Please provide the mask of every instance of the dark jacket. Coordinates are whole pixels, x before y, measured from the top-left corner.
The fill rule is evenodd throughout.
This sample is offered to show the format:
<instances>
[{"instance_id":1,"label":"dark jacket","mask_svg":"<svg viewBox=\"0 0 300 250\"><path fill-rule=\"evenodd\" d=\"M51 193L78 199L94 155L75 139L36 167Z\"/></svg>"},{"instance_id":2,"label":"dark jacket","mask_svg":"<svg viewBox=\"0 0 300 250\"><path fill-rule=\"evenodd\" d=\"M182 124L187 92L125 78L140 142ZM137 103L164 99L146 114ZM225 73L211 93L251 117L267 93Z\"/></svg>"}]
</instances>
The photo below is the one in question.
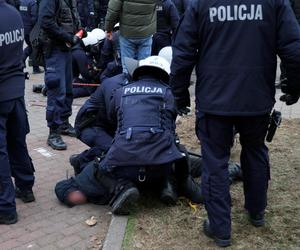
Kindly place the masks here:
<instances>
[{"instance_id":1,"label":"dark jacket","mask_svg":"<svg viewBox=\"0 0 300 250\"><path fill-rule=\"evenodd\" d=\"M25 35L29 35L30 32L37 21L37 5L36 0L20 0L20 3L19 10L22 17L23 23L24 25Z\"/></svg>"},{"instance_id":2,"label":"dark jacket","mask_svg":"<svg viewBox=\"0 0 300 250\"><path fill-rule=\"evenodd\" d=\"M157 6L157 32L166 33L171 34L169 33L174 32L177 27L179 20L179 15L177 10L175 6L171 0L159 0Z\"/></svg>"},{"instance_id":3,"label":"dark jacket","mask_svg":"<svg viewBox=\"0 0 300 250\"><path fill-rule=\"evenodd\" d=\"M22 19L20 15L16 9L8 4L4 0L0 0L0 58L0 102L9 100L17 98L24 96L25 80L23 70L23 65L22 60L23 52L24 30Z\"/></svg>"},{"instance_id":4,"label":"dark jacket","mask_svg":"<svg viewBox=\"0 0 300 250\"><path fill-rule=\"evenodd\" d=\"M131 83L117 90L111 101L109 108L109 116L111 120L117 121L118 127L113 143L106 156L106 163L108 167L115 166L148 166L165 164L170 163L182 157L175 144L175 124L176 114L173 95L169 86L149 76L150 77L142 77L137 81Z\"/></svg>"},{"instance_id":5,"label":"dark jacket","mask_svg":"<svg viewBox=\"0 0 300 250\"><path fill-rule=\"evenodd\" d=\"M176 7L180 16L182 16L187 8L190 0L172 0L172 1Z\"/></svg>"},{"instance_id":6,"label":"dark jacket","mask_svg":"<svg viewBox=\"0 0 300 250\"><path fill-rule=\"evenodd\" d=\"M300 24L300 0L291 0L291 4L294 11L294 12L299 24Z\"/></svg>"},{"instance_id":7,"label":"dark jacket","mask_svg":"<svg viewBox=\"0 0 300 250\"><path fill-rule=\"evenodd\" d=\"M41 24L41 26L44 30L50 39L53 45L62 48L66 49L65 43L68 42L70 43L72 41L73 37L78 30L80 26L80 22L76 4L76 0L42 0L39 7L39 15L38 20Z\"/></svg>"},{"instance_id":8,"label":"dark jacket","mask_svg":"<svg viewBox=\"0 0 300 250\"><path fill-rule=\"evenodd\" d=\"M229 2L225 0L216 1L212 0L205 1L197 0L191 2L188 9L188 15L184 15L176 34L173 46L173 59L171 67L171 85L178 103L189 105L188 89L192 70L196 64L197 81L196 86L196 110L206 113L229 116L246 116L266 114L272 110L275 102L275 79L277 63L277 53L288 68L298 73L288 80L299 88L300 80L294 78L300 73L300 30L288 0L250 0L234 0ZM242 6L240 14L235 14L235 8L238 8ZM256 13L250 13L253 8Z\"/></svg>"},{"instance_id":9,"label":"dark jacket","mask_svg":"<svg viewBox=\"0 0 300 250\"><path fill-rule=\"evenodd\" d=\"M148 37L152 35L156 32L156 19L157 21L156 12L156 0L109 0L108 8L105 23L105 30L111 32L115 24L119 22L120 24L120 33L122 37L129 38L144 38Z\"/></svg>"}]
</instances>

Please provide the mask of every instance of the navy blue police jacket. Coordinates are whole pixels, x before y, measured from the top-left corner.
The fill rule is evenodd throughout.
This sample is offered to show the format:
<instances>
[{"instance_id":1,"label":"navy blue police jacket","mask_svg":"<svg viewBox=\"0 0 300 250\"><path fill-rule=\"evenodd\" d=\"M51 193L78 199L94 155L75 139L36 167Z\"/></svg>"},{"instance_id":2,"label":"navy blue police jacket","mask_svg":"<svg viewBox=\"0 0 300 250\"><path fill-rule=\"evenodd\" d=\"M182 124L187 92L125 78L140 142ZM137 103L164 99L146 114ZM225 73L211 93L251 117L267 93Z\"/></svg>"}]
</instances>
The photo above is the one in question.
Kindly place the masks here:
<instances>
[{"instance_id":1,"label":"navy blue police jacket","mask_svg":"<svg viewBox=\"0 0 300 250\"><path fill-rule=\"evenodd\" d=\"M72 61L73 73L73 77L79 77L79 75L81 75L85 81L90 82L90 84L93 79L92 76L89 70L92 66L92 58L87 55L83 47L83 45L80 44L76 45L72 48Z\"/></svg>"},{"instance_id":2,"label":"navy blue police jacket","mask_svg":"<svg viewBox=\"0 0 300 250\"><path fill-rule=\"evenodd\" d=\"M0 0L0 56L0 102L9 100L17 98L24 96L25 80L23 70L23 64L22 60L23 52L24 30L22 19L20 15L16 9L10 5L5 2L4 0Z\"/></svg>"},{"instance_id":3,"label":"navy blue police jacket","mask_svg":"<svg viewBox=\"0 0 300 250\"><path fill-rule=\"evenodd\" d=\"M166 33L170 33L175 31L177 27L179 20L179 15L177 10L174 4L171 0L159 0L156 7L157 13L157 32Z\"/></svg>"},{"instance_id":4,"label":"navy blue police jacket","mask_svg":"<svg viewBox=\"0 0 300 250\"><path fill-rule=\"evenodd\" d=\"M188 5L190 0L172 0L172 1L176 7L180 16L182 16L187 8L188 8Z\"/></svg>"},{"instance_id":5,"label":"navy blue police jacket","mask_svg":"<svg viewBox=\"0 0 300 250\"><path fill-rule=\"evenodd\" d=\"M197 78L196 89L196 109L198 114L205 113L228 116L248 116L264 114L271 111L275 102L275 79L277 59L276 55L279 55L288 68L293 68L293 72L298 72L288 80L299 86L300 82L294 81L294 77L299 78L300 62L300 33L298 25L288 0L234 0L230 1L222 0L218 1L212 0L196 0L191 3L178 28L173 43L173 59L171 67L171 85L177 102L185 105L189 105L189 94L188 90L191 73L195 65Z\"/></svg>"},{"instance_id":6,"label":"navy blue police jacket","mask_svg":"<svg viewBox=\"0 0 300 250\"><path fill-rule=\"evenodd\" d=\"M170 163L183 157L177 148L175 142L175 126L176 112L172 92L169 86L160 81L150 77L144 77L121 88L117 89L115 94L112 99L109 108L109 115L110 119L117 122L118 126L113 142L105 158L106 168L118 166L150 166Z\"/></svg>"},{"instance_id":7,"label":"navy blue police jacket","mask_svg":"<svg viewBox=\"0 0 300 250\"><path fill-rule=\"evenodd\" d=\"M86 26L88 22L88 19L91 18L90 15L95 12L94 7L94 0L78 0L77 3L77 7L78 13L80 17L81 22L83 26Z\"/></svg>"},{"instance_id":8,"label":"navy blue police jacket","mask_svg":"<svg viewBox=\"0 0 300 250\"><path fill-rule=\"evenodd\" d=\"M101 84L91 96L84 104L80 109L76 117L75 124L76 133L80 136L80 131L79 126L87 117L88 113L97 115L97 120L90 126L99 126L113 132L116 130L117 126L116 122L113 122L108 116L108 111L111 99L115 92L115 90L119 88L128 83L127 77L123 74L120 74L113 77L104 79Z\"/></svg>"},{"instance_id":9,"label":"navy blue police jacket","mask_svg":"<svg viewBox=\"0 0 300 250\"><path fill-rule=\"evenodd\" d=\"M19 10L22 17L23 22L24 26L25 35L29 35L33 27L37 21L37 5L36 0L20 0L20 3Z\"/></svg>"}]
</instances>

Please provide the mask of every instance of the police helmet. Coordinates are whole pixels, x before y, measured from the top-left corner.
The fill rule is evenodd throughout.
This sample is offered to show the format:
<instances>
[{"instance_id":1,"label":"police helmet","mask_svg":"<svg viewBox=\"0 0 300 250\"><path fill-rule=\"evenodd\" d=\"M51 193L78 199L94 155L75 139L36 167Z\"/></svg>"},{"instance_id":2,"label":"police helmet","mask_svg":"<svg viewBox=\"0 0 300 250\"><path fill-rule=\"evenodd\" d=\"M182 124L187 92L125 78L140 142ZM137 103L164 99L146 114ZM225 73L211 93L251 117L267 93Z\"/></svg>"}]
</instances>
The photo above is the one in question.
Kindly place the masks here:
<instances>
[{"instance_id":1,"label":"police helmet","mask_svg":"<svg viewBox=\"0 0 300 250\"><path fill-rule=\"evenodd\" d=\"M151 75L152 75L165 82L166 83L168 83L169 79L170 69L170 65L168 61L162 57L158 56L151 56L147 58L139 61L129 58L125 58L125 63L127 67L129 73L132 77L133 80L137 80L139 76L146 75L146 74Z\"/></svg>"},{"instance_id":2,"label":"police helmet","mask_svg":"<svg viewBox=\"0 0 300 250\"><path fill-rule=\"evenodd\" d=\"M159 52L158 56L162 57L168 61L170 65L172 61L173 52L172 54L172 48L171 46L167 46L163 48L159 51Z\"/></svg>"},{"instance_id":3,"label":"police helmet","mask_svg":"<svg viewBox=\"0 0 300 250\"><path fill-rule=\"evenodd\" d=\"M98 41L95 35L92 34L92 32L87 32L87 36L86 37L82 39L82 41L85 47L97 44L98 42Z\"/></svg>"},{"instance_id":4,"label":"police helmet","mask_svg":"<svg viewBox=\"0 0 300 250\"><path fill-rule=\"evenodd\" d=\"M96 28L92 30L91 33L97 40L99 42L103 41L106 37L106 34L105 33L102 29Z\"/></svg>"}]
</instances>

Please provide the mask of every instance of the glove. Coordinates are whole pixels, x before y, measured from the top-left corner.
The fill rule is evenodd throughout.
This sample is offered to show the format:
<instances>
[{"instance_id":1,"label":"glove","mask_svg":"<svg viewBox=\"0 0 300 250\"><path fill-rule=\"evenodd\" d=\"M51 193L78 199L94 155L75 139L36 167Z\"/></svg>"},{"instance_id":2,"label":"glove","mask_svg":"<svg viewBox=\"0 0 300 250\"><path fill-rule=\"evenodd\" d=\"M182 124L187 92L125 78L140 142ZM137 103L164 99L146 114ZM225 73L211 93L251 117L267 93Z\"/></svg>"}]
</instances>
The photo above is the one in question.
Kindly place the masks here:
<instances>
[{"instance_id":1,"label":"glove","mask_svg":"<svg viewBox=\"0 0 300 250\"><path fill-rule=\"evenodd\" d=\"M175 98L176 106L176 110L178 115L181 116L186 115L191 111L190 106L190 97L188 96L189 97L181 98Z\"/></svg>"},{"instance_id":2,"label":"glove","mask_svg":"<svg viewBox=\"0 0 300 250\"><path fill-rule=\"evenodd\" d=\"M280 97L280 101L287 103L286 104L286 105L290 106L288 105L292 105L298 102L299 98L299 95L287 94L285 94Z\"/></svg>"}]
</instances>

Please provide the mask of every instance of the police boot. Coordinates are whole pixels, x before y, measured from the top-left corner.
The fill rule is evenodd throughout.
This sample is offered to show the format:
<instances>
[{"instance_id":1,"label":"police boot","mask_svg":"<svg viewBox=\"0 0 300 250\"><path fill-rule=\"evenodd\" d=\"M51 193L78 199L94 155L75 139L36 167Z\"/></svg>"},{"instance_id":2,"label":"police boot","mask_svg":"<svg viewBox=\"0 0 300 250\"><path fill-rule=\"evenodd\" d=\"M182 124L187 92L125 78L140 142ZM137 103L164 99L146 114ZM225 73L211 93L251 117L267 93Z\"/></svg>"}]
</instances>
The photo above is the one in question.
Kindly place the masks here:
<instances>
[{"instance_id":1,"label":"police boot","mask_svg":"<svg viewBox=\"0 0 300 250\"><path fill-rule=\"evenodd\" d=\"M74 170L74 174L76 175L80 173L81 171L81 167L80 154L74 154L70 156L69 161Z\"/></svg>"},{"instance_id":2,"label":"police boot","mask_svg":"<svg viewBox=\"0 0 300 250\"><path fill-rule=\"evenodd\" d=\"M139 198L140 196L138 189L134 186L134 184L128 181L123 182L125 183L119 183L116 188L114 192L114 196L110 202L110 206L112 207L112 213L118 215L128 215L130 212L130 210Z\"/></svg>"},{"instance_id":3,"label":"police boot","mask_svg":"<svg viewBox=\"0 0 300 250\"><path fill-rule=\"evenodd\" d=\"M178 186L179 194L184 196L194 203L199 204L204 202L204 199L202 194L200 185L197 183L195 181L191 176L191 174L184 179L180 180L180 181L178 184Z\"/></svg>"},{"instance_id":4,"label":"police boot","mask_svg":"<svg viewBox=\"0 0 300 250\"><path fill-rule=\"evenodd\" d=\"M257 213L250 213L249 211L249 220L252 225L256 227L260 227L264 226L265 222L264 215L264 211Z\"/></svg>"},{"instance_id":5,"label":"police boot","mask_svg":"<svg viewBox=\"0 0 300 250\"><path fill-rule=\"evenodd\" d=\"M33 84L32 92L33 91L35 93L41 93L44 86L43 84Z\"/></svg>"},{"instance_id":6,"label":"police boot","mask_svg":"<svg viewBox=\"0 0 300 250\"><path fill-rule=\"evenodd\" d=\"M50 134L49 134L47 142L50 147L55 150L65 150L67 149L67 145L65 143L62 139L62 138L58 129L50 129Z\"/></svg>"},{"instance_id":7,"label":"police boot","mask_svg":"<svg viewBox=\"0 0 300 250\"><path fill-rule=\"evenodd\" d=\"M41 91L41 92L43 96L47 96L47 88L48 87L44 86Z\"/></svg>"},{"instance_id":8,"label":"police boot","mask_svg":"<svg viewBox=\"0 0 300 250\"><path fill-rule=\"evenodd\" d=\"M61 125L59 129L61 134L64 135L66 135L72 137L76 137L76 132L74 128L69 122L67 119L66 121L64 121L62 125Z\"/></svg>"},{"instance_id":9,"label":"police boot","mask_svg":"<svg viewBox=\"0 0 300 250\"><path fill-rule=\"evenodd\" d=\"M222 247L227 247L231 245L231 240L230 236L228 237L217 237L213 231L212 230L210 226L209 220L207 219L206 219L203 224L203 231L206 236L212 239L213 239L217 246Z\"/></svg>"},{"instance_id":10,"label":"police boot","mask_svg":"<svg viewBox=\"0 0 300 250\"><path fill-rule=\"evenodd\" d=\"M190 173L193 178L199 178L201 176L202 172L202 157L198 156L191 155L189 156L190 160Z\"/></svg>"},{"instance_id":11,"label":"police boot","mask_svg":"<svg viewBox=\"0 0 300 250\"><path fill-rule=\"evenodd\" d=\"M161 194L160 195L160 199L164 204L169 205L176 205L178 198L176 181L175 178L169 177L167 177L164 181L162 188Z\"/></svg>"},{"instance_id":12,"label":"police boot","mask_svg":"<svg viewBox=\"0 0 300 250\"><path fill-rule=\"evenodd\" d=\"M228 165L229 176L230 184L231 184L235 181L242 180L243 178L242 170L240 166L237 164L233 162L229 162Z\"/></svg>"},{"instance_id":13,"label":"police boot","mask_svg":"<svg viewBox=\"0 0 300 250\"><path fill-rule=\"evenodd\" d=\"M0 212L0 224L4 224L6 225L13 224L17 223L18 219L18 217L17 212L6 213Z\"/></svg>"},{"instance_id":14,"label":"police boot","mask_svg":"<svg viewBox=\"0 0 300 250\"><path fill-rule=\"evenodd\" d=\"M35 201L35 197L32 190L21 190L18 188L16 188L15 191L16 198L20 198L24 203L27 203Z\"/></svg>"}]
</instances>

